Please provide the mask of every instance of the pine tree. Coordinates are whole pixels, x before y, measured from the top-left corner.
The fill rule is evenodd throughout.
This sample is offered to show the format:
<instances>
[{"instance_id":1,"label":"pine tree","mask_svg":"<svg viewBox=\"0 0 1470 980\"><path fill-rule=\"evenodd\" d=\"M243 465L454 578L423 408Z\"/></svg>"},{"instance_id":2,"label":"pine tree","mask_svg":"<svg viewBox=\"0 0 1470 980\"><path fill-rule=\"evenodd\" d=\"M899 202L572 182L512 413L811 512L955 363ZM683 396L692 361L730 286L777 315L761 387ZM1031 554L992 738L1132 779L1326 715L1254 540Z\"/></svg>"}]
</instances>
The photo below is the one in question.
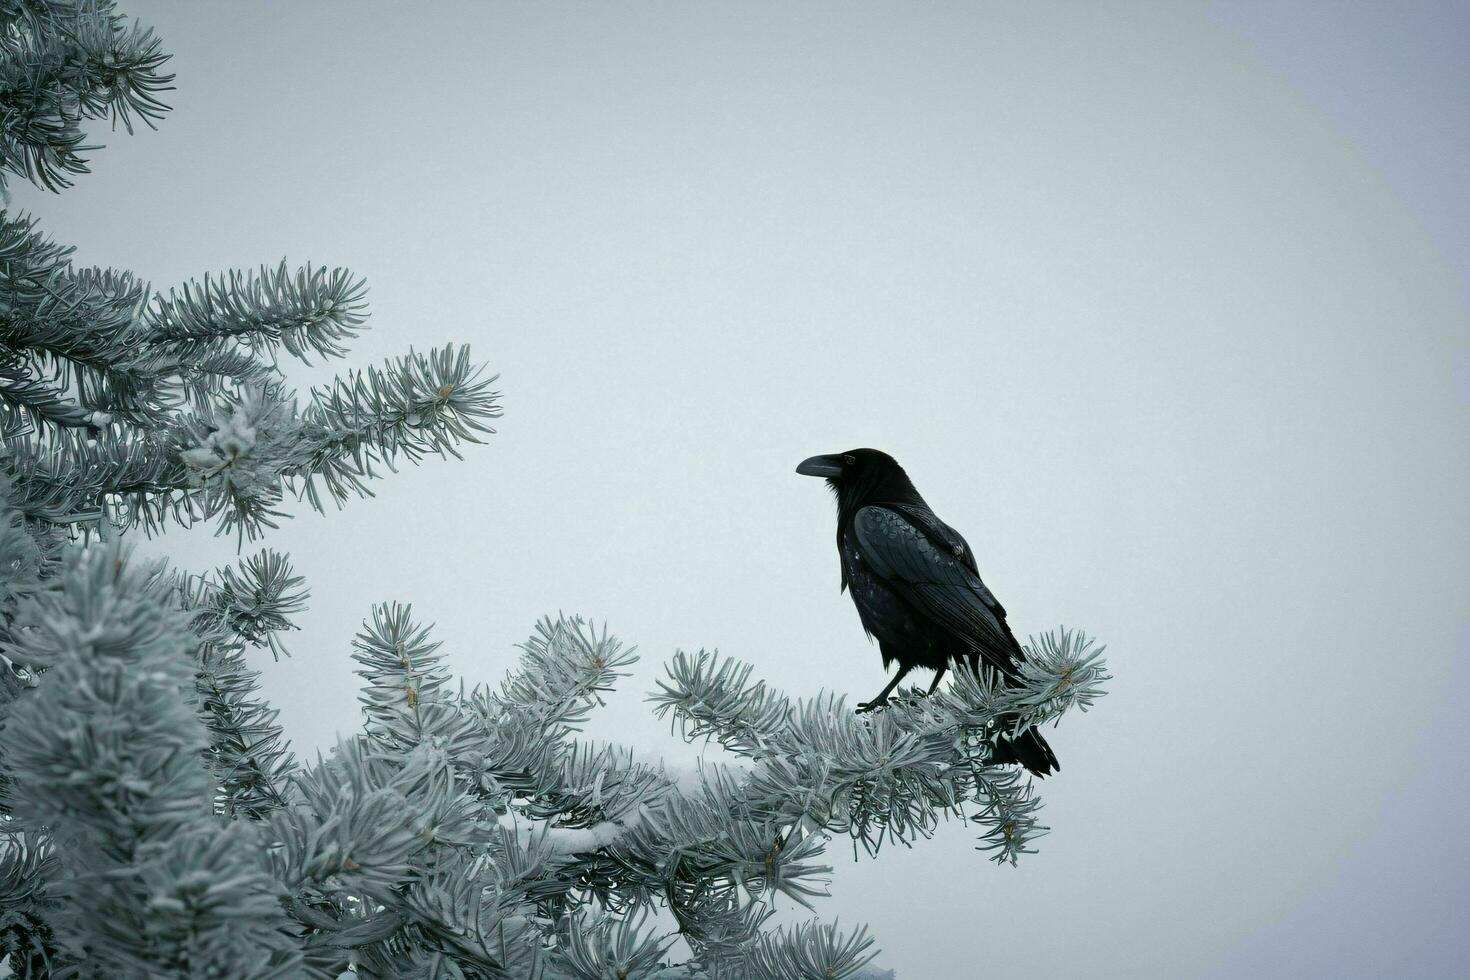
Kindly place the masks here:
<instances>
[{"instance_id":1,"label":"pine tree","mask_svg":"<svg viewBox=\"0 0 1470 980\"><path fill-rule=\"evenodd\" d=\"M868 931L819 922L767 929L778 895L808 906L825 892L824 848L841 835L868 854L927 835L950 816L974 821L991 859L1014 864L1044 832L1030 781L988 760L995 738L1091 705L1107 678L1099 647L1067 629L1032 642L1021 687L961 673L948 689L859 718L833 695L793 699L753 677L751 666L709 652L675 653L650 702L686 739L715 741L734 759L685 778L579 736L593 709L636 659L634 649L577 616L541 619L499 687L455 685L430 634L404 603L377 605L355 640L364 728L307 764L296 759L259 688L251 656L276 654L308 596L286 557L267 548L203 575L132 559L127 536L204 523L253 543L287 514L287 493L319 510L365 493L381 469L478 442L500 410L498 395L463 346L414 353L341 376L300 403L277 358L341 357L365 323L364 283L343 269L269 267L212 277L158 294L126 272L80 268L27 217L0 211L0 949L16 977L421 978L700 978L738 980L875 977ZM159 40L100 0L0 0L0 189L13 176L58 192L86 170L84 120L156 124L171 80Z\"/></svg>"}]
</instances>

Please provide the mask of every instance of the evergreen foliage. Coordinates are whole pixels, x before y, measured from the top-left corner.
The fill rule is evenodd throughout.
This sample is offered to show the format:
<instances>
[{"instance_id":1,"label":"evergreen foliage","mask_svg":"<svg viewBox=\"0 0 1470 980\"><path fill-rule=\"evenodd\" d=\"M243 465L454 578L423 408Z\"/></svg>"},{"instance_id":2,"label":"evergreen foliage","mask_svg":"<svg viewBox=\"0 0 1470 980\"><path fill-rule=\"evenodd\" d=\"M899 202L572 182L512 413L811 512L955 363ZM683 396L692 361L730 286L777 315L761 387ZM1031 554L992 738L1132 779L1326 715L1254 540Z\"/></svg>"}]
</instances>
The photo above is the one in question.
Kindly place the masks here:
<instances>
[{"instance_id":1,"label":"evergreen foliage","mask_svg":"<svg viewBox=\"0 0 1470 980\"><path fill-rule=\"evenodd\" d=\"M541 619L499 687L455 685L427 628L401 603L377 605L354 642L365 725L314 762L297 761L259 688L251 656L276 655L308 595L284 555L266 549L203 575L131 560L126 535L203 522L252 541L284 517L288 491L318 510L368 492L376 469L479 441L501 408L466 348L443 347L348 373L299 404L276 358L340 357L364 324L364 283L344 270L269 268L210 277L160 295L127 272L80 268L27 217L0 211L0 950L16 977L424 978L787 980L860 977L876 952L868 931L815 922L766 929L778 895L806 906L825 893L825 846L842 835L874 856L886 842L912 843L952 816L977 823L980 849L1011 865L1044 833L1029 779L987 760L997 734L1053 722L1072 706L1086 711L1106 679L1100 650L1078 631L1034 640L1022 687L959 672L950 688L859 718L833 695L793 699L753 678L751 667L713 653L676 653L650 702L686 739L718 742L736 761L704 767L691 781L579 736L592 711L637 657L621 640L575 616ZM57 192L86 170L83 120L157 121L168 82L159 41L98 0L0 0L0 172Z\"/></svg>"}]
</instances>

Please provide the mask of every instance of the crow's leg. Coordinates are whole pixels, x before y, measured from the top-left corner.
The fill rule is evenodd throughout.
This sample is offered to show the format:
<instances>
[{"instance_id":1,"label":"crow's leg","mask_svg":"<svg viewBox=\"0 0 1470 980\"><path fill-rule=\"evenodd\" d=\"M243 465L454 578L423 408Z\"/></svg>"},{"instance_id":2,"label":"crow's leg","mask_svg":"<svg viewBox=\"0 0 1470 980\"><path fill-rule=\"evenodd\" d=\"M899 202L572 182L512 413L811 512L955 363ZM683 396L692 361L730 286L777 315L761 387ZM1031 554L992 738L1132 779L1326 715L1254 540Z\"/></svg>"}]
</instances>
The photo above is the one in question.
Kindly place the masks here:
<instances>
[{"instance_id":1,"label":"crow's leg","mask_svg":"<svg viewBox=\"0 0 1470 980\"><path fill-rule=\"evenodd\" d=\"M946 663L937 668L934 678L925 696L932 695L939 685L942 678L945 674L948 668L948 664Z\"/></svg>"},{"instance_id":2,"label":"crow's leg","mask_svg":"<svg viewBox=\"0 0 1470 980\"><path fill-rule=\"evenodd\" d=\"M863 713L885 704L889 695L912 668L908 665L902 665L897 673L875 699L869 702L859 703L856 713Z\"/></svg>"}]
</instances>

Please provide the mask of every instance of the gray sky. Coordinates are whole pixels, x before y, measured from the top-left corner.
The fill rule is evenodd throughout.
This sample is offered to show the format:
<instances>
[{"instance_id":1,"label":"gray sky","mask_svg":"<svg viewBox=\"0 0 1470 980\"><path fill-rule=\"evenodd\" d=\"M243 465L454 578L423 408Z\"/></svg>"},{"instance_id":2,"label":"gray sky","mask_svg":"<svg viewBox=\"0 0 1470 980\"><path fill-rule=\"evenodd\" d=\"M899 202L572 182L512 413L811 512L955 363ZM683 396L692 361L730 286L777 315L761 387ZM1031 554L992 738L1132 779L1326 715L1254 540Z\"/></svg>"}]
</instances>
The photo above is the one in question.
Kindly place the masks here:
<instances>
[{"instance_id":1,"label":"gray sky","mask_svg":"<svg viewBox=\"0 0 1470 980\"><path fill-rule=\"evenodd\" d=\"M315 593L289 662L264 665L266 688L303 753L358 724L349 640L375 601L411 600L468 681L498 680L539 615L561 609L602 619L645 655L593 732L688 759L641 702L674 648L720 647L793 695L831 688L865 699L885 680L838 580L829 495L791 470L806 455L871 444L896 454L940 516L963 531L1020 634L1077 625L1107 641L1116 679L1103 703L1049 735L1064 770L1042 784L1052 833L1018 869L989 866L966 827L856 865L839 841L827 916L870 923L899 977L1161 977L1433 976L1470 970L1455 927L1468 913L1464 845L1469 471L1464 156L1464 14L1449 4L490 4L278 3L138 2L123 5L164 36L180 86L160 133L113 137L78 187L59 197L16 193L83 262L131 268L163 288L209 271L287 260L343 265L369 277L373 317L349 364L459 341L501 373L507 415L490 445L380 481L377 495L325 520L305 512L268 543L290 552ZM229 542L174 532L167 550L197 569L229 558ZM299 371L303 390L343 365Z\"/></svg>"}]
</instances>

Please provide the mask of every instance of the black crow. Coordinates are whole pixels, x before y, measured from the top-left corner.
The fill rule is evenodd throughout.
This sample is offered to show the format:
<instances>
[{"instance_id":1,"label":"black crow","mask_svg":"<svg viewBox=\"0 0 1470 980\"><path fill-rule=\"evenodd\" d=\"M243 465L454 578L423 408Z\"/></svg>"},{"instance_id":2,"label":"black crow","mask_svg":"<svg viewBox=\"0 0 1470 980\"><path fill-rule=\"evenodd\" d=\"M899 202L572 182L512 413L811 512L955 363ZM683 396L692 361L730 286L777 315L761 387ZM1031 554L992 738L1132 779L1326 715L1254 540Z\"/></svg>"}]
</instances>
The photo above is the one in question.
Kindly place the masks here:
<instances>
[{"instance_id":1,"label":"black crow","mask_svg":"<svg viewBox=\"0 0 1470 980\"><path fill-rule=\"evenodd\" d=\"M881 451L865 448L807 458L796 469L797 474L824 477L838 499L837 543L841 562L841 589L849 591L868 637L878 639L885 669L896 660L899 671L873 701L859 704L859 713L881 706L909 671L918 666L936 671L928 693L934 692L952 660L961 660L977 671L982 660L1006 678L1016 680L1024 652L1007 624L1005 610L979 577L974 556L964 538L934 515L896 460ZM1036 729L1029 729L1015 740L998 740L992 762L1017 762L1039 776L1061 768L1049 746Z\"/></svg>"}]
</instances>

